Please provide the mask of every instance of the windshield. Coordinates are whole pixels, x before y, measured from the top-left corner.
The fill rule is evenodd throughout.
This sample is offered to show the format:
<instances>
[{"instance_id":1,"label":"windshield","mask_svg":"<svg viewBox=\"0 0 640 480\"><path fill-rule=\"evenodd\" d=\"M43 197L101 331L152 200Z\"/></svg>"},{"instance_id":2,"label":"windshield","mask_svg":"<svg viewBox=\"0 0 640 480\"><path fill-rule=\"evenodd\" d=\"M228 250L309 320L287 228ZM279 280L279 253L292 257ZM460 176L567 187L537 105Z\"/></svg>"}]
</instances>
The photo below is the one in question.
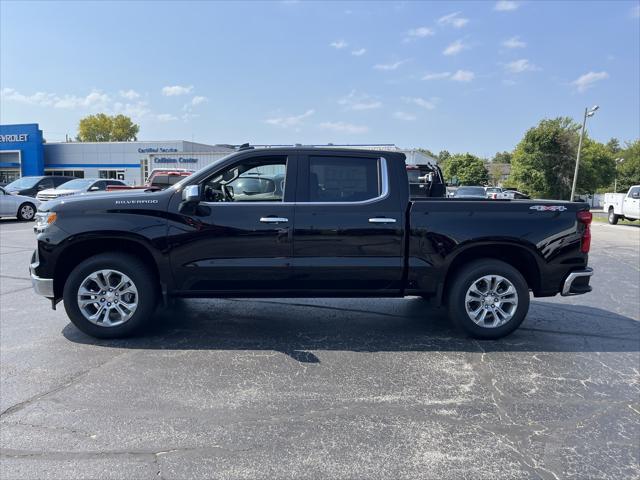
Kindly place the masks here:
<instances>
[{"instance_id":1,"label":"windshield","mask_svg":"<svg viewBox=\"0 0 640 480\"><path fill-rule=\"evenodd\" d=\"M456 192L456 196L464 195L481 196L485 196L485 191L483 187L460 187Z\"/></svg>"},{"instance_id":2,"label":"windshield","mask_svg":"<svg viewBox=\"0 0 640 480\"><path fill-rule=\"evenodd\" d=\"M5 188L9 190L16 190L30 188L34 186L38 181L40 181L42 177L23 177L8 184Z\"/></svg>"},{"instance_id":3,"label":"windshield","mask_svg":"<svg viewBox=\"0 0 640 480\"><path fill-rule=\"evenodd\" d=\"M69 189L74 190L79 190L88 188L96 180L90 179L75 179L77 180L72 180L62 184L55 189L65 190Z\"/></svg>"}]
</instances>

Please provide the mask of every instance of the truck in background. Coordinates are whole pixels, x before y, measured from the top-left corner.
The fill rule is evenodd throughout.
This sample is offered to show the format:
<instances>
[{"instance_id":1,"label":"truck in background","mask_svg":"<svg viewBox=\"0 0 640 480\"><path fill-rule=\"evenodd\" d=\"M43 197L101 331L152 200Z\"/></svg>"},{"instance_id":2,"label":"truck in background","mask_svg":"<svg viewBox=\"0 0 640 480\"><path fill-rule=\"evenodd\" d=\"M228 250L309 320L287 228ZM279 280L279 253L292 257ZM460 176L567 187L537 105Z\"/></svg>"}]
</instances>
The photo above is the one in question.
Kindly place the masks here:
<instances>
[{"instance_id":1,"label":"truck in background","mask_svg":"<svg viewBox=\"0 0 640 480\"><path fill-rule=\"evenodd\" d=\"M608 214L608 222L614 226L621 219L636 220L640 219L640 185L636 185L630 187L627 193L606 193L603 206L603 210Z\"/></svg>"}]
</instances>

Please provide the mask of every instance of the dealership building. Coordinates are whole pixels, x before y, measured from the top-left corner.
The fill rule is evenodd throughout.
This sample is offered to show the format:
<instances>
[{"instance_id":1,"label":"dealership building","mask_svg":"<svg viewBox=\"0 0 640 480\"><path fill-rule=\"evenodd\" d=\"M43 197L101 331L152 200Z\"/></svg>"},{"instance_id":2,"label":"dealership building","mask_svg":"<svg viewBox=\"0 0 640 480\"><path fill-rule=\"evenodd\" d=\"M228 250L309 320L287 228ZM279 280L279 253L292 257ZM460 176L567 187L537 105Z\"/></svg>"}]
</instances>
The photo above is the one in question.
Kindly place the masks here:
<instances>
[{"instance_id":1,"label":"dealership building","mask_svg":"<svg viewBox=\"0 0 640 480\"><path fill-rule=\"evenodd\" d=\"M131 185L143 184L153 168L182 168L197 170L235 151L235 147L231 145L212 145L179 140L165 141L95 142L44 142L43 133L37 124L23 124L21 125L0 125L0 184L5 184L23 176L56 175L65 175L83 178L101 178L120 179ZM359 148L383 150L402 151L407 155L407 162L412 164L435 163L435 159L428 157L416 150L402 150L392 144L360 145L330 145L323 146ZM276 145L259 145L259 147L276 147Z\"/></svg>"}]
</instances>

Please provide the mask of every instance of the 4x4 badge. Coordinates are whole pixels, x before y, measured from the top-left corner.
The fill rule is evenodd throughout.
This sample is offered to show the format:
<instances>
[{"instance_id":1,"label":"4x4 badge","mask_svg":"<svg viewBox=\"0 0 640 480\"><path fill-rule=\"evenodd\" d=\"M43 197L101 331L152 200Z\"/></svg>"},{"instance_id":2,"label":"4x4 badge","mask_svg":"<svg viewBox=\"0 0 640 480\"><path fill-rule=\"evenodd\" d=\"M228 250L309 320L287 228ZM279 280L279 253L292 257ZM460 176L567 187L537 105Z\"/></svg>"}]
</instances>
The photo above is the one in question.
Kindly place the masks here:
<instances>
[{"instance_id":1,"label":"4x4 badge","mask_svg":"<svg viewBox=\"0 0 640 480\"><path fill-rule=\"evenodd\" d=\"M552 205L546 206L548 205L535 205L530 207L530 209L540 211L564 211L568 209L564 206Z\"/></svg>"}]
</instances>

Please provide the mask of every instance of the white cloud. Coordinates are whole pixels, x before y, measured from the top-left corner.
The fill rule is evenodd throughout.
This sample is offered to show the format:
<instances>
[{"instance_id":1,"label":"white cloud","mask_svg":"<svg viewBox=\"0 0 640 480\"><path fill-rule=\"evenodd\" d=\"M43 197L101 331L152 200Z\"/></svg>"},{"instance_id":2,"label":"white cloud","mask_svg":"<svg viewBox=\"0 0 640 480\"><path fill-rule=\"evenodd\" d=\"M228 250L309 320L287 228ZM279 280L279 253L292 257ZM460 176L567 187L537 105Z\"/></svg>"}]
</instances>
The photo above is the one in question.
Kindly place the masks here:
<instances>
[{"instance_id":1,"label":"white cloud","mask_svg":"<svg viewBox=\"0 0 640 480\"><path fill-rule=\"evenodd\" d=\"M527 44L523 41L517 36L514 36L502 42L502 45L507 48L512 49L521 48L525 48Z\"/></svg>"},{"instance_id":2,"label":"white cloud","mask_svg":"<svg viewBox=\"0 0 640 480\"><path fill-rule=\"evenodd\" d=\"M342 40L338 40L331 43L330 44L331 47L338 49L342 49L348 46L348 45L349 44Z\"/></svg>"},{"instance_id":3,"label":"white cloud","mask_svg":"<svg viewBox=\"0 0 640 480\"><path fill-rule=\"evenodd\" d=\"M275 126L283 128L299 128L303 124L303 120L311 116L315 113L315 110L310 109L299 115L282 116L269 118L265 120L265 123Z\"/></svg>"},{"instance_id":4,"label":"white cloud","mask_svg":"<svg viewBox=\"0 0 640 480\"><path fill-rule=\"evenodd\" d=\"M178 117L174 116L173 114L165 113L161 113L163 114L159 114L155 115L155 117L158 121L162 122L166 122L178 120Z\"/></svg>"},{"instance_id":5,"label":"white cloud","mask_svg":"<svg viewBox=\"0 0 640 480\"><path fill-rule=\"evenodd\" d=\"M140 97L140 94L134 90L132 89L128 89L130 90L121 90L119 91L119 95L124 98L131 100L134 100Z\"/></svg>"},{"instance_id":6,"label":"white cloud","mask_svg":"<svg viewBox=\"0 0 640 480\"><path fill-rule=\"evenodd\" d=\"M428 100L420 97L401 97L402 101L406 103L415 105L423 108L428 110L432 110L436 108L436 99L434 98Z\"/></svg>"},{"instance_id":7,"label":"white cloud","mask_svg":"<svg viewBox=\"0 0 640 480\"><path fill-rule=\"evenodd\" d=\"M393 113L393 117L400 120L407 121L412 121L416 120L417 117L413 114L401 111L397 111Z\"/></svg>"},{"instance_id":8,"label":"white cloud","mask_svg":"<svg viewBox=\"0 0 640 480\"><path fill-rule=\"evenodd\" d=\"M434 30L428 27L421 26L423 27L419 27L412 29L408 30L404 39L405 42L434 35L435 34Z\"/></svg>"},{"instance_id":9,"label":"white cloud","mask_svg":"<svg viewBox=\"0 0 640 480\"><path fill-rule=\"evenodd\" d=\"M322 122L319 126L324 129L336 132L351 134L360 134L368 132L369 128L363 125L356 125L340 121L336 122Z\"/></svg>"},{"instance_id":10,"label":"white cloud","mask_svg":"<svg viewBox=\"0 0 640 480\"><path fill-rule=\"evenodd\" d=\"M459 53L462 51L469 48L470 47L461 40L456 40L456 41L447 46L443 52L442 53L447 56L460 54Z\"/></svg>"},{"instance_id":11,"label":"white cloud","mask_svg":"<svg viewBox=\"0 0 640 480\"><path fill-rule=\"evenodd\" d=\"M599 72L593 72L591 71L581 76L571 83L577 88L578 92L583 92L587 90L593 86L597 82L609 78L609 74L605 71Z\"/></svg>"},{"instance_id":12,"label":"white cloud","mask_svg":"<svg viewBox=\"0 0 640 480\"><path fill-rule=\"evenodd\" d=\"M511 0L499 0L501 1L497 1L494 7L494 10L499 11L513 11L519 8L519 3Z\"/></svg>"},{"instance_id":13,"label":"white cloud","mask_svg":"<svg viewBox=\"0 0 640 480\"><path fill-rule=\"evenodd\" d=\"M640 18L640 5L635 5L637 6L632 7L630 14L632 18Z\"/></svg>"},{"instance_id":14,"label":"white cloud","mask_svg":"<svg viewBox=\"0 0 640 480\"><path fill-rule=\"evenodd\" d=\"M208 98L204 96L194 96L191 101L191 105L195 106L204 103L208 102Z\"/></svg>"},{"instance_id":15,"label":"white cloud","mask_svg":"<svg viewBox=\"0 0 640 480\"><path fill-rule=\"evenodd\" d=\"M460 12L456 12L449 14L439 18L438 20L438 24L444 26L452 26L455 28L461 28L465 26L470 20L466 18L460 17Z\"/></svg>"},{"instance_id":16,"label":"white cloud","mask_svg":"<svg viewBox=\"0 0 640 480\"><path fill-rule=\"evenodd\" d=\"M422 78L422 80L434 80L445 79L449 77L450 77L451 73L449 72L441 72L439 73L431 73L425 74Z\"/></svg>"},{"instance_id":17,"label":"white cloud","mask_svg":"<svg viewBox=\"0 0 640 480\"><path fill-rule=\"evenodd\" d=\"M465 70L458 70L451 76L451 80L461 82L468 82L472 81L475 77L475 75L473 72Z\"/></svg>"},{"instance_id":18,"label":"white cloud","mask_svg":"<svg viewBox=\"0 0 640 480\"><path fill-rule=\"evenodd\" d=\"M338 104L344 106L346 110L353 110L358 111L376 109L382 107L382 102L376 98L366 94L357 92L354 90L347 95L338 100Z\"/></svg>"},{"instance_id":19,"label":"white cloud","mask_svg":"<svg viewBox=\"0 0 640 480\"><path fill-rule=\"evenodd\" d=\"M377 64L372 68L379 70L388 71L395 70L410 60L406 59L404 60L398 61L394 63L388 64Z\"/></svg>"},{"instance_id":20,"label":"white cloud","mask_svg":"<svg viewBox=\"0 0 640 480\"><path fill-rule=\"evenodd\" d=\"M361 56L365 54L367 50L365 48L361 48L356 50L351 51L351 54L355 56Z\"/></svg>"},{"instance_id":21,"label":"white cloud","mask_svg":"<svg viewBox=\"0 0 640 480\"><path fill-rule=\"evenodd\" d=\"M58 94L46 92L39 92L29 95L23 94L12 88L4 88L1 92L1 98L4 100L44 107L50 107L64 109L76 109L83 108L87 109L108 108L111 98L109 95L98 90L94 90L85 96L79 96L71 94L58 95Z\"/></svg>"},{"instance_id":22,"label":"white cloud","mask_svg":"<svg viewBox=\"0 0 640 480\"><path fill-rule=\"evenodd\" d=\"M528 71L536 71L540 68L534 65L530 63L528 59L519 59L505 65L505 69L509 72L514 74L521 73Z\"/></svg>"},{"instance_id":23,"label":"white cloud","mask_svg":"<svg viewBox=\"0 0 640 480\"><path fill-rule=\"evenodd\" d=\"M173 85L175 86L166 86L162 88L162 94L165 96L177 96L189 94L193 89L193 85L187 86Z\"/></svg>"}]
</instances>

